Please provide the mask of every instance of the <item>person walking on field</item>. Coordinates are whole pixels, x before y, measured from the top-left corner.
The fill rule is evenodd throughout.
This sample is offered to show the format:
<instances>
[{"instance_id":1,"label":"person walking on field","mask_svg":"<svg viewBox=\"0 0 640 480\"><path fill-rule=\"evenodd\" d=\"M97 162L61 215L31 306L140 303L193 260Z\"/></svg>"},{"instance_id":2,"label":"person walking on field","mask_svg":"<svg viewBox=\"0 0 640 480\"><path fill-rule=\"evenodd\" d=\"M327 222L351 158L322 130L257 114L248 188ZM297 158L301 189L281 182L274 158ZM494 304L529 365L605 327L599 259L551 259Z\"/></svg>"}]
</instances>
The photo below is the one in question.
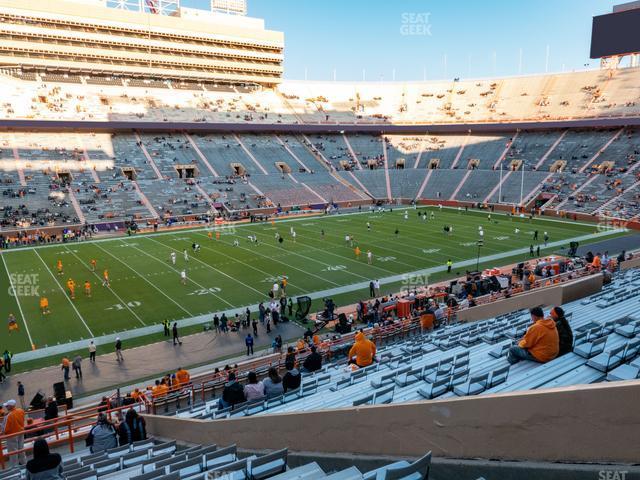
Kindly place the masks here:
<instances>
[{"instance_id":1,"label":"person walking on field","mask_svg":"<svg viewBox=\"0 0 640 480\"><path fill-rule=\"evenodd\" d=\"M165 337L169 337L170 336L170 332L169 325L170 325L169 321L165 319L162 323L163 325L164 335Z\"/></svg>"},{"instance_id":2,"label":"person walking on field","mask_svg":"<svg viewBox=\"0 0 640 480\"><path fill-rule=\"evenodd\" d=\"M122 342L118 336L116 339L115 348L116 358L118 362L120 362L124 361L124 359L122 353Z\"/></svg>"},{"instance_id":3,"label":"person walking on field","mask_svg":"<svg viewBox=\"0 0 640 480\"><path fill-rule=\"evenodd\" d=\"M177 322L174 322L172 332L173 330L173 343L174 347L176 344L182 345L182 343L180 339L179 338L178 327Z\"/></svg>"},{"instance_id":4,"label":"person walking on field","mask_svg":"<svg viewBox=\"0 0 640 480\"><path fill-rule=\"evenodd\" d=\"M95 344L94 341L90 341L89 348L88 346L89 356L89 360L91 363L95 363L96 355L96 351L97 349Z\"/></svg>"},{"instance_id":5,"label":"person walking on field","mask_svg":"<svg viewBox=\"0 0 640 480\"><path fill-rule=\"evenodd\" d=\"M74 359L72 363L72 367L75 373L76 377L76 379L81 380L82 378L82 367L81 369L82 357L78 354Z\"/></svg>"},{"instance_id":6,"label":"person walking on field","mask_svg":"<svg viewBox=\"0 0 640 480\"><path fill-rule=\"evenodd\" d=\"M255 354L254 353L254 340L251 334L247 334L246 339L245 337L245 342L247 349L247 356Z\"/></svg>"},{"instance_id":7,"label":"person walking on field","mask_svg":"<svg viewBox=\"0 0 640 480\"><path fill-rule=\"evenodd\" d=\"M26 409L25 404L26 406L25 399L25 390L24 385L19 380L17 383L18 396L20 404L22 409Z\"/></svg>"},{"instance_id":8,"label":"person walking on field","mask_svg":"<svg viewBox=\"0 0 640 480\"><path fill-rule=\"evenodd\" d=\"M68 358L63 356L61 364L61 370L63 370L64 374L64 380L67 381L70 379L69 373L70 369L70 364L71 364Z\"/></svg>"}]
</instances>

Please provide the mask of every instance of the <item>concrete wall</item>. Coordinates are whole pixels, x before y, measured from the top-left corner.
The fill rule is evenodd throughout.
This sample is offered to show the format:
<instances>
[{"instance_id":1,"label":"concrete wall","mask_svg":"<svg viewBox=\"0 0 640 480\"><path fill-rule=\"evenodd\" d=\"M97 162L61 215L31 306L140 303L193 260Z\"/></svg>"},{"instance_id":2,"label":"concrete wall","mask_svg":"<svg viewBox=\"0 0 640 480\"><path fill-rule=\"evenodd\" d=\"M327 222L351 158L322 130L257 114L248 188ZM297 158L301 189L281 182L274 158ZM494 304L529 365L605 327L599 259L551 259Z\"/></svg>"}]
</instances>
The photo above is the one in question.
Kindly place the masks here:
<instances>
[{"instance_id":1,"label":"concrete wall","mask_svg":"<svg viewBox=\"0 0 640 480\"><path fill-rule=\"evenodd\" d=\"M620 266L622 271L623 270L628 270L628 269L640 267L640 257L636 257L629 260L623 261Z\"/></svg>"},{"instance_id":2,"label":"concrete wall","mask_svg":"<svg viewBox=\"0 0 640 480\"><path fill-rule=\"evenodd\" d=\"M603 281L602 275L592 275L570 282L532 290L528 293L519 294L508 299L504 299L460 311L457 318L461 321L472 321L481 320L522 309L526 309L541 305L548 306L562 305L598 292L602 289Z\"/></svg>"},{"instance_id":3,"label":"concrete wall","mask_svg":"<svg viewBox=\"0 0 640 480\"><path fill-rule=\"evenodd\" d=\"M637 410L637 400L640 396L640 380L556 389L438 400L425 402L258 416L224 420L205 421L146 415L148 431L153 435L193 443L228 445L234 443L245 449L275 449L285 447L298 451L329 453L350 453L364 455L419 456L430 450L437 457L563 462L638 463L640 448L640 417Z\"/></svg>"}]
</instances>

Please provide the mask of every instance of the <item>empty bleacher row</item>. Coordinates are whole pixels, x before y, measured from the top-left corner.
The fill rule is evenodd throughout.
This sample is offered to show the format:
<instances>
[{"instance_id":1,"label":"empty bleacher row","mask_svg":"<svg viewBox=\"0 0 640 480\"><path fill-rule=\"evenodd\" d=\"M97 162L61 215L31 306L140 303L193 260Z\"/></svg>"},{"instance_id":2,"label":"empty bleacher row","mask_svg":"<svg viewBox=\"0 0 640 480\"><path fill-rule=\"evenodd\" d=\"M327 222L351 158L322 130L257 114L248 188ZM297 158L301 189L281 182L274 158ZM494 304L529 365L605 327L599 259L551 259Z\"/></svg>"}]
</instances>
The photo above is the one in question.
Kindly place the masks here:
<instances>
[{"instance_id":1,"label":"empty bleacher row","mask_svg":"<svg viewBox=\"0 0 640 480\"><path fill-rule=\"evenodd\" d=\"M355 465L343 470L325 472L316 461L295 467L288 467L288 449L282 449L263 454L241 454L234 445L220 448L216 445L205 445L182 446L173 441L163 441L148 439L93 454L87 450L63 456L62 471L64 480L96 480L103 477L112 480L204 480L210 478L220 478L226 480L293 480L302 478L340 480L379 480L424 479L428 478L431 461L430 453L412 462L404 460L396 461L370 471L361 472ZM0 473L0 480L22 480L27 472L22 468L13 468Z\"/></svg>"},{"instance_id":2,"label":"empty bleacher row","mask_svg":"<svg viewBox=\"0 0 640 480\"><path fill-rule=\"evenodd\" d=\"M640 318L635 317L640 299L640 271L630 270L619 275L599 293L563 306L574 332L574 347L572 352L544 364L524 361L511 365L506 358L509 347L523 336L531 321L528 312L521 311L474 323L453 324L426 334L379 346L377 356L379 361L368 367L354 371L341 359L338 347L332 353L333 362L323 366L322 370L303 377L301 388L282 395L220 409L216 398L177 410L176 416L207 420L232 417L315 410L381 403L396 403L428 399L549 388L614 380L639 378L640 370L637 358L640 350Z\"/></svg>"}]
</instances>

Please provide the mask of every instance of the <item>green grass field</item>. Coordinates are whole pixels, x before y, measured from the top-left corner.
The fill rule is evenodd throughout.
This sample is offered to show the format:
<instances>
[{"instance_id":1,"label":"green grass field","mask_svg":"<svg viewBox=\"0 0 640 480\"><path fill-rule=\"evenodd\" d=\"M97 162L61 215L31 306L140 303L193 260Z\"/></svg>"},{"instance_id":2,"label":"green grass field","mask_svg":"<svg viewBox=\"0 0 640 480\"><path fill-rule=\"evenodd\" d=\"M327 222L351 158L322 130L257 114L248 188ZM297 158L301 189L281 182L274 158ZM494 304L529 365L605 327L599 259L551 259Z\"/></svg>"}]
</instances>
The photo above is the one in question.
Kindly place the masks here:
<instances>
[{"instance_id":1,"label":"green grass field","mask_svg":"<svg viewBox=\"0 0 640 480\"><path fill-rule=\"evenodd\" d=\"M447 258L453 259L455 272L474 268L477 252L478 225L483 225L485 233L481 257L499 254L501 258L491 260L487 265L500 266L527 257L533 231L548 232L551 243L596 233L596 225L535 219L531 221L497 215L489 222L485 213L434 209L436 220L421 221L415 211L409 208L407 221L402 210L377 214L367 213L326 217L312 217L269 224L256 224L222 228L220 240L209 239L205 229L164 233L7 251L3 252L0 270L0 315L4 318L14 312L21 329L11 334L3 327L0 334L0 349L9 348L15 353L58 344L156 324L165 319L183 319L264 301L275 277L286 274L289 280L288 294L293 296L353 285L334 297L339 304L355 301L367 290L354 284L425 269L437 269L430 278L443 279ZM352 248L344 243L346 233L354 236L363 254L357 260ZM44 317L39 310L40 295L48 297L52 313ZM70 300L65 284L70 277L76 282L76 300ZM109 269L111 288L101 286L102 270ZM92 298L85 297L82 285L87 280L92 283ZM402 283L396 279L385 286L384 291L396 291ZM446 223L454 226L454 234L446 237L441 230ZM179 271L184 269L188 272L187 285L181 284ZM474 264L460 269L455 263L470 259ZM64 275L57 275L56 262L63 261ZM193 242L201 244L201 251L195 254L190 250ZM373 265L367 265L366 250L374 254ZM258 236L258 246L248 242L247 235ZM171 265L170 255L174 250L177 255L176 266ZM293 226L298 236L294 244L289 232ZM98 261L96 272L90 270L90 259ZM284 237L282 245L275 242L276 231ZM188 262L181 256L184 248L190 253ZM512 251L527 247L525 254ZM366 222L371 222L371 231L367 231ZM560 250L551 247L543 252ZM237 238L241 245L232 245ZM516 226L522 231L514 234Z\"/></svg>"}]
</instances>

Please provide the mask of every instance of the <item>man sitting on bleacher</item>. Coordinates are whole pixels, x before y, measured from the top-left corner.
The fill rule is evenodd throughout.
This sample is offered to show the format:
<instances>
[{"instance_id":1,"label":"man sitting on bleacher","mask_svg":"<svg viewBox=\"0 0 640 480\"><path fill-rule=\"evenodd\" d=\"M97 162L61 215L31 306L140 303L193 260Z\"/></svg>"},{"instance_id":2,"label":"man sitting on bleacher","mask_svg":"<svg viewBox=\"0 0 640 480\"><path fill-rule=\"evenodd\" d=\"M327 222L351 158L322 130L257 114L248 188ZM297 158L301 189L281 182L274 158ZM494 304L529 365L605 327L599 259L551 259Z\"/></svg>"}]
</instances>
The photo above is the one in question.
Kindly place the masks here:
<instances>
[{"instance_id":1,"label":"man sitting on bleacher","mask_svg":"<svg viewBox=\"0 0 640 480\"><path fill-rule=\"evenodd\" d=\"M541 363L545 363L557 357L559 352L559 337L555 322L552 318L545 319L543 311L541 307L534 307L530 312L533 324L528 329L524 336L520 341L517 346L512 346L509 350L507 358L510 364L514 364L522 360L528 360Z\"/></svg>"},{"instance_id":2,"label":"man sitting on bleacher","mask_svg":"<svg viewBox=\"0 0 640 480\"><path fill-rule=\"evenodd\" d=\"M371 340L367 339L362 331L359 331L355 336L355 342L348 354L350 363L355 363L358 367L363 368L373 364L376 351L376 346Z\"/></svg>"}]
</instances>

